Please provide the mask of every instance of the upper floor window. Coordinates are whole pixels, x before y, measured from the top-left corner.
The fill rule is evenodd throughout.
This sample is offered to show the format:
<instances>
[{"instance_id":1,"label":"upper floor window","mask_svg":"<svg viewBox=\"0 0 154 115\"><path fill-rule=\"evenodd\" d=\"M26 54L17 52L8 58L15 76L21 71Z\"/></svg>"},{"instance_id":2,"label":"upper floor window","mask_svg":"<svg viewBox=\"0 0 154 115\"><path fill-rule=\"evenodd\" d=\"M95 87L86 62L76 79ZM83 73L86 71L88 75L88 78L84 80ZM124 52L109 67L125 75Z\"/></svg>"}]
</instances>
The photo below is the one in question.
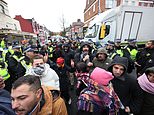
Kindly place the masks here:
<instances>
[{"instance_id":1,"label":"upper floor window","mask_svg":"<svg viewBox=\"0 0 154 115\"><path fill-rule=\"evenodd\" d=\"M0 4L0 12L4 14L5 14L4 8L5 7Z\"/></svg>"},{"instance_id":2,"label":"upper floor window","mask_svg":"<svg viewBox=\"0 0 154 115\"><path fill-rule=\"evenodd\" d=\"M89 0L87 0L87 4L89 4Z\"/></svg>"},{"instance_id":3,"label":"upper floor window","mask_svg":"<svg viewBox=\"0 0 154 115\"><path fill-rule=\"evenodd\" d=\"M106 2L105 7L108 8L112 8L116 6L116 0L106 0Z\"/></svg>"},{"instance_id":4,"label":"upper floor window","mask_svg":"<svg viewBox=\"0 0 154 115\"><path fill-rule=\"evenodd\" d=\"M93 12L95 12L95 4L93 7Z\"/></svg>"}]
</instances>

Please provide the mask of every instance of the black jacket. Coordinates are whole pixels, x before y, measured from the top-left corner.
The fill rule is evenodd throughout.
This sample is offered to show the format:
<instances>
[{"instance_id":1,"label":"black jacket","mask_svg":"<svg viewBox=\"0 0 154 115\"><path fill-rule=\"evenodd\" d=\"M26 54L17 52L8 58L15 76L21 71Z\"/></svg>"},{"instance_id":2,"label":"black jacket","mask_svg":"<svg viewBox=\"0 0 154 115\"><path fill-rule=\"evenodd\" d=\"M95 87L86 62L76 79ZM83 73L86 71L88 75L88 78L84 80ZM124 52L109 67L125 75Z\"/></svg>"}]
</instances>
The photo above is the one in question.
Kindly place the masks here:
<instances>
[{"instance_id":1,"label":"black jacket","mask_svg":"<svg viewBox=\"0 0 154 115\"><path fill-rule=\"evenodd\" d=\"M115 91L119 97L122 103L125 107L128 106L133 114L138 114L140 110L143 98L142 97L142 91L138 84L137 79L136 79L132 76L128 75L126 71L127 71L128 62L127 58L123 57L120 57L118 56L114 58L111 64L108 69L111 73L112 71L112 69L113 65L118 64L123 65L125 69L125 71L123 75L119 77L116 77L111 81L113 85L113 87ZM127 115L129 114L124 111L125 110L120 110L120 115Z\"/></svg>"},{"instance_id":2,"label":"black jacket","mask_svg":"<svg viewBox=\"0 0 154 115\"><path fill-rule=\"evenodd\" d=\"M26 69L22 66L21 62L19 62L14 58L12 57L14 56L11 56L8 61L8 69L11 79L12 84L14 81L20 77L25 75ZM17 56L19 58L22 56Z\"/></svg>"},{"instance_id":3,"label":"black jacket","mask_svg":"<svg viewBox=\"0 0 154 115\"><path fill-rule=\"evenodd\" d=\"M154 48L152 49L148 49L146 48L141 51L137 53L137 58L136 56L137 60L136 59L137 63L141 65L142 66L138 67L137 68L138 73L143 74L147 68L152 67L154 66Z\"/></svg>"},{"instance_id":4,"label":"black jacket","mask_svg":"<svg viewBox=\"0 0 154 115\"><path fill-rule=\"evenodd\" d=\"M0 89L0 115L15 115L15 113L12 108L11 105L11 97L9 93L9 92L6 91L2 89Z\"/></svg>"},{"instance_id":5,"label":"black jacket","mask_svg":"<svg viewBox=\"0 0 154 115\"><path fill-rule=\"evenodd\" d=\"M94 57L95 56L91 53L92 49L89 44L88 42L82 42L80 47L80 51L79 52L75 54L74 59L75 64L77 64L79 62L84 62L83 59L86 55L90 55L89 56L90 59L89 60L91 63ZM87 45L89 47L89 51L88 54L86 52L85 55L83 51L82 53L82 50L85 45ZM87 63L86 61L85 63ZM82 57L82 55L83 55L83 56Z\"/></svg>"},{"instance_id":6,"label":"black jacket","mask_svg":"<svg viewBox=\"0 0 154 115\"><path fill-rule=\"evenodd\" d=\"M144 99L143 97L143 103L140 113L137 115L154 115L154 94L151 94L147 92L143 91L143 95Z\"/></svg>"}]
</instances>

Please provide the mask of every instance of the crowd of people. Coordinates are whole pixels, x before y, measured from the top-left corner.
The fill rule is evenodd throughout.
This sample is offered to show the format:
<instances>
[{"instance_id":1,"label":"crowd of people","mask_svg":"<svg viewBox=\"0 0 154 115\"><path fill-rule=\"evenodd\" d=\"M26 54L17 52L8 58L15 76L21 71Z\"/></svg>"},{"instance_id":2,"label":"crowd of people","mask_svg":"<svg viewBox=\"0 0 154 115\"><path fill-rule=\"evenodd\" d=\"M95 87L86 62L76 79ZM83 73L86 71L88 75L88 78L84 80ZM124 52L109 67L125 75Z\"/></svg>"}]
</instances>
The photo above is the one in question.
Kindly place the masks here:
<instances>
[{"instance_id":1,"label":"crowd of people","mask_svg":"<svg viewBox=\"0 0 154 115\"><path fill-rule=\"evenodd\" d=\"M120 40L110 41L103 46L99 43L94 43L91 41L83 42L67 39L62 39L58 42L50 39L42 46L29 42L22 44L17 41L11 42L13 43L8 42L1 44L0 51L0 114L9 115L132 115L154 115L154 44L154 40L147 41L144 48L140 49L138 48L135 40L128 40L128 44L122 45ZM76 100L72 102L71 90L75 91ZM71 112L73 108L71 108L72 103L75 104L76 110L74 113Z\"/></svg>"}]
</instances>

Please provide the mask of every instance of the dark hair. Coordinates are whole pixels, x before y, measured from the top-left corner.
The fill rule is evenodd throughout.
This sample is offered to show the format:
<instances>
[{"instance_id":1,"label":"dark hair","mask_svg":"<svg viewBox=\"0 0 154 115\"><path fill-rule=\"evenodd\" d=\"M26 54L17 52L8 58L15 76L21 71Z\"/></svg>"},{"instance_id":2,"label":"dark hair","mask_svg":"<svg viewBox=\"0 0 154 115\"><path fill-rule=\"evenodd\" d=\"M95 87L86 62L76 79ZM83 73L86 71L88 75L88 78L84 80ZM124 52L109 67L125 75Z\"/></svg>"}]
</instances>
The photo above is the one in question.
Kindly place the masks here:
<instances>
[{"instance_id":1,"label":"dark hair","mask_svg":"<svg viewBox=\"0 0 154 115\"><path fill-rule=\"evenodd\" d=\"M44 60L43 56L37 55L36 56L35 55L31 61L31 63L33 63L35 59L43 59L44 62Z\"/></svg>"},{"instance_id":2,"label":"dark hair","mask_svg":"<svg viewBox=\"0 0 154 115\"><path fill-rule=\"evenodd\" d=\"M148 41L152 43L153 46L154 44L154 40L150 40Z\"/></svg>"},{"instance_id":3,"label":"dark hair","mask_svg":"<svg viewBox=\"0 0 154 115\"><path fill-rule=\"evenodd\" d=\"M41 88L41 82L39 76L30 75L26 75L26 76L21 77L16 80L12 85L12 89L15 89L20 86L24 84L26 84L32 87L29 89L36 91Z\"/></svg>"},{"instance_id":4,"label":"dark hair","mask_svg":"<svg viewBox=\"0 0 154 115\"><path fill-rule=\"evenodd\" d=\"M145 74L148 75L150 73L154 73L154 66L152 67L150 67L145 70Z\"/></svg>"},{"instance_id":5,"label":"dark hair","mask_svg":"<svg viewBox=\"0 0 154 115\"><path fill-rule=\"evenodd\" d=\"M79 72L84 72L82 73L87 72L88 72L87 67L87 65L83 62L78 62L76 66L76 70Z\"/></svg>"}]
</instances>

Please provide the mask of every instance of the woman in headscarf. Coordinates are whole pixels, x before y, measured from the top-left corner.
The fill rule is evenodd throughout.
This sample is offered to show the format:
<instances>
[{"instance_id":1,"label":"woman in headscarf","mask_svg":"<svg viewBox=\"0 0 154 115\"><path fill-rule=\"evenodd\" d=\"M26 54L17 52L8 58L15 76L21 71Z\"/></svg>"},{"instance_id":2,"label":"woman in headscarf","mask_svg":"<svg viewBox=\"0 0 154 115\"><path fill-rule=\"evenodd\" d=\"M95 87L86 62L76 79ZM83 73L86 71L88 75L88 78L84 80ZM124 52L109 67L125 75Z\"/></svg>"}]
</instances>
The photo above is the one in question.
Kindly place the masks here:
<instances>
[{"instance_id":1,"label":"woman in headscarf","mask_svg":"<svg viewBox=\"0 0 154 115\"><path fill-rule=\"evenodd\" d=\"M144 99L143 97L143 102L141 111L139 115L154 115L154 67L149 67L151 68L146 69L145 73L138 78L138 82L143 91L143 95Z\"/></svg>"}]
</instances>

